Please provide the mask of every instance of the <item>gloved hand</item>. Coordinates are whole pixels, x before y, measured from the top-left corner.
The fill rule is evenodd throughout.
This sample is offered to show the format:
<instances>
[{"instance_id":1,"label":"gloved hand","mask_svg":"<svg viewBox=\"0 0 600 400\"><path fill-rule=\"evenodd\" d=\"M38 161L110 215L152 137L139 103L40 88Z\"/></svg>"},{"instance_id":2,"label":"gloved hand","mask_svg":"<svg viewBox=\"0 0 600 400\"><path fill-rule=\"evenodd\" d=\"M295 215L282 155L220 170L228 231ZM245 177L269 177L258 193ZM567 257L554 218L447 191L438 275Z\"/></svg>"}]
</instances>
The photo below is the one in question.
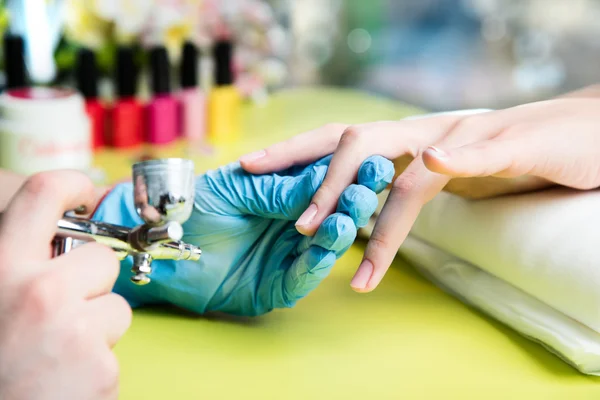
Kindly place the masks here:
<instances>
[{"instance_id":1,"label":"gloved hand","mask_svg":"<svg viewBox=\"0 0 600 400\"><path fill-rule=\"evenodd\" d=\"M350 247L356 237L358 227L365 226L377 206L377 194L390 183L395 173L392 162L379 156L372 156L364 162L358 173L357 182L346 189L340 198L336 212L326 219L313 237L303 236L295 229L295 222L310 203L311 198L324 180L331 156L305 167L295 167L276 174L254 175L244 172L237 162L197 177L194 210L191 217L183 226L185 234L183 240L200 247L203 251L200 261L183 261L157 260L153 262L152 282L145 286L136 286L129 282L131 263L130 258L121 263L122 272L113 290L126 298L133 307L148 304L171 304L196 312L218 311L236 315L254 316L266 313L276 308L291 307L315 288L329 273L336 260ZM132 184L120 184L107 195L92 219L130 227L143 223L135 211Z\"/></svg>"}]
</instances>

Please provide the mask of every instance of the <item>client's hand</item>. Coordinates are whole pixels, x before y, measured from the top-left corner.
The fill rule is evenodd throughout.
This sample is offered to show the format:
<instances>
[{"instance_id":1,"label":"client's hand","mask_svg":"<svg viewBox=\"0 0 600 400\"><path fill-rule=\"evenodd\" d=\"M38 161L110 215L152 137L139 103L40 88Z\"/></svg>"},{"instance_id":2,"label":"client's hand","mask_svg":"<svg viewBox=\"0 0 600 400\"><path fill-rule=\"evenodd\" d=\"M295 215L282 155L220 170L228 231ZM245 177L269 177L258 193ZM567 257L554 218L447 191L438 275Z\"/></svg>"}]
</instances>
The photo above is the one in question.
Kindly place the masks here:
<instances>
[{"instance_id":1,"label":"client's hand","mask_svg":"<svg viewBox=\"0 0 600 400\"><path fill-rule=\"evenodd\" d=\"M294 223L307 207L326 175L330 156L307 167L299 167L275 174L263 175L251 175L242 170L238 164L232 164L198 177L196 181L195 209L189 221L184 224L184 241L200 246L203 252L200 262L182 261L153 261L152 283L138 288L129 282L131 262L122 262L122 273L114 290L126 297L133 306L168 303L198 312L217 311L238 315L259 315L277 308L291 307L315 288L327 276L335 262L355 240L357 228L365 225L377 207L377 193L384 189L392 180L394 173L393 163L376 155L365 160L359 170L357 184L350 185L340 195L335 213L326 218L314 237L305 237L297 232ZM122 184L114 189L101 204L93 219L129 226L142 223L135 211L131 184Z\"/></svg>"},{"instance_id":2,"label":"client's hand","mask_svg":"<svg viewBox=\"0 0 600 400\"><path fill-rule=\"evenodd\" d=\"M463 180L451 182L451 178L489 177L499 183L505 178L524 179L499 187L506 193L558 184L579 189L590 189L600 186L600 136L597 130L599 122L600 100L595 93L588 92L548 101L474 115L442 115L421 119L376 122L352 126L330 125L298 136L241 159L243 167L249 172L262 173L308 162L334 152L326 179L313 198L298 229L304 234L313 235L325 218L332 213L340 193L355 180L357 170L364 159L375 154L399 161L407 159L406 167L396 180L371 236L364 258L351 285L358 291L371 291L379 284L425 203L450 184L458 182L455 192L473 193ZM483 190L493 193L494 185L489 183L479 186Z\"/></svg>"}]
</instances>

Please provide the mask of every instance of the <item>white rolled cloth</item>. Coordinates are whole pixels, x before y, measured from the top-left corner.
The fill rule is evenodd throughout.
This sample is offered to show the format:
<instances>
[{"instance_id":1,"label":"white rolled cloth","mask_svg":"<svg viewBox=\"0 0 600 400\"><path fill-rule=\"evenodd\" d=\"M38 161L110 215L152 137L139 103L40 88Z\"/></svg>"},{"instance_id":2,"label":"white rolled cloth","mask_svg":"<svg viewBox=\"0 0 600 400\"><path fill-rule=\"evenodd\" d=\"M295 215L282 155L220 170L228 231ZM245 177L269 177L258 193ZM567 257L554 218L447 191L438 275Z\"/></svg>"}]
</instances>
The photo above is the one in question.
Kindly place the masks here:
<instances>
[{"instance_id":1,"label":"white rolled cloth","mask_svg":"<svg viewBox=\"0 0 600 400\"><path fill-rule=\"evenodd\" d=\"M470 201L448 193L442 193L424 207L399 253L437 284L466 302L477 307L528 337L540 342L584 373L600 374L600 242L600 191L581 192L564 188L556 188L540 192L475 201ZM369 235L373 227L373 221L361 234ZM380 208L388 195L385 191L380 197Z\"/></svg>"}]
</instances>

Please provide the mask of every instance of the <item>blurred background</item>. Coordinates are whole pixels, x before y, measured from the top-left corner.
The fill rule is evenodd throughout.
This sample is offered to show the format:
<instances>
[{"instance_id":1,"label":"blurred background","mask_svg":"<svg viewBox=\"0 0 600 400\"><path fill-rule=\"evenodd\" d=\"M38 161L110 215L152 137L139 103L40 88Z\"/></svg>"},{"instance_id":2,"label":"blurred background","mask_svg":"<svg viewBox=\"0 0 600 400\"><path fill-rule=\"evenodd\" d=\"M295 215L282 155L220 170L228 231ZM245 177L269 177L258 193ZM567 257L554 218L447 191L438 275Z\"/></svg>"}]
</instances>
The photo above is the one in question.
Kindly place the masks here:
<instances>
[{"instance_id":1,"label":"blurred background","mask_svg":"<svg viewBox=\"0 0 600 400\"><path fill-rule=\"evenodd\" d=\"M75 60L75 49L81 45L96 49L103 71L110 71L115 46L121 42L136 43L143 47L161 43L168 47L173 62L177 61L183 40L191 37L200 47L207 48L219 30L230 29L236 37L236 83L249 98L262 99L271 91L283 87L311 85L332 85L357 88L391 97L433 110L473 107L501 107L538 99L600 81L600 0L231 0L3 0L1 4L0 22L2 29L25 36L27 44L26 60L31 78L38 84L59 83L67 78Z\"/></svg>"}]
</instances>

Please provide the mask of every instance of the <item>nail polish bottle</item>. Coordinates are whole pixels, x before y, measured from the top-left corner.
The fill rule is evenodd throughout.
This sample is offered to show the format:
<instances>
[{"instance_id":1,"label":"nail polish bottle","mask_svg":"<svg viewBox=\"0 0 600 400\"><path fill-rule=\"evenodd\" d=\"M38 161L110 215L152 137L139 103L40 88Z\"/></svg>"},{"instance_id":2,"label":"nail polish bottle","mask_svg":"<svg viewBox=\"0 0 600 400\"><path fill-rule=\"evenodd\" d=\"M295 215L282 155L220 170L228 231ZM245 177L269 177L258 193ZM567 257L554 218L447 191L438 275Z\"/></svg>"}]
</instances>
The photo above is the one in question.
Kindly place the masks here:
<instances>
[{"instance_id":1,"label":"nail polish bottle","mask_svg":"<svg viewBox=\"0 0 600 400\"><path fill-rule=\"evenodd\" d=\"M107 110L104 104L98 99L98 73L95 54L91 50L83 48L79 51L77 56L76 73L76 83L78 91L82 94L85 100L85 109L90 120L92 149L98 149L105 145Z\"/></svg>"},{"instance_id":2,"label":"nail polish bottle","mask_svg":"<svg viewBox=\"0 0 600 400\"><path fill-rule=\"evenodd\" d=\"M132 48L124 47L120 47L117 52L115 75L116 85L116 99L112 110L111 127L109 136L111 146L118 148L129 148L136 147L141 144L143 140L144 124L144 110L142 104L136 99L137 83L137 71L134 59L134 53Z\"/></svg>"},{"instance_id":3,"label":"nail polish bottle","mask_svg":"<svg viewBox=\"0 0 600 400\"><path fill-rule=\"evenodd\" d=\"M226 40L222 40L215 43L213 50L213 54L215 67L215 80L214 85L209 95L208 108L208 132L211 142L216 143L230 143L235 141L239 138L240 132L240 118L241 96L238 90L234 85L234 81L232 61L233 46L231 42Z\"/></svg>"},{"instance_id":4,"label":"nail polish bottle","mask_svg":"<svg viewBox=\"0 0 600 400\"><path fill-rule=\"evenodd\" d=\"M170 67L166 48L162 46L158 46L151 50L150 58L152 91L153 95L148 105L147 115L148 121L147 142L154 144L167 144L177 139L178 133L178 103L175 97L172 96L170 85Z\"/></svg>"},{"instance_id":5,"label":"nail polish bottle","mask_svg":"<svg viewBox=\"0 0 600 400\"><path fill-rule=\"evenodd\" d=\"M10 34L5 34L3 42L6 84L6 90L28 87L26 66L24 56L24 41L21 36Z\"/></svg>"},{"instance_id":6,"label":"nail polish bottle","mask_svg":"<svg viewBox=\"0 0 600 400\"><path fill-rule=\"evenodd\" d=\"M190 42L186 42L183 47L182 58L180 66L180 88L179 99L181 108L180 109L181 132L183 137L193 141L199 141L203 139L205 135L206 125L206 98L204 94L198 86L198 62L199 58L198 51L195 45Z\"/></svg>"}]
</instances>

